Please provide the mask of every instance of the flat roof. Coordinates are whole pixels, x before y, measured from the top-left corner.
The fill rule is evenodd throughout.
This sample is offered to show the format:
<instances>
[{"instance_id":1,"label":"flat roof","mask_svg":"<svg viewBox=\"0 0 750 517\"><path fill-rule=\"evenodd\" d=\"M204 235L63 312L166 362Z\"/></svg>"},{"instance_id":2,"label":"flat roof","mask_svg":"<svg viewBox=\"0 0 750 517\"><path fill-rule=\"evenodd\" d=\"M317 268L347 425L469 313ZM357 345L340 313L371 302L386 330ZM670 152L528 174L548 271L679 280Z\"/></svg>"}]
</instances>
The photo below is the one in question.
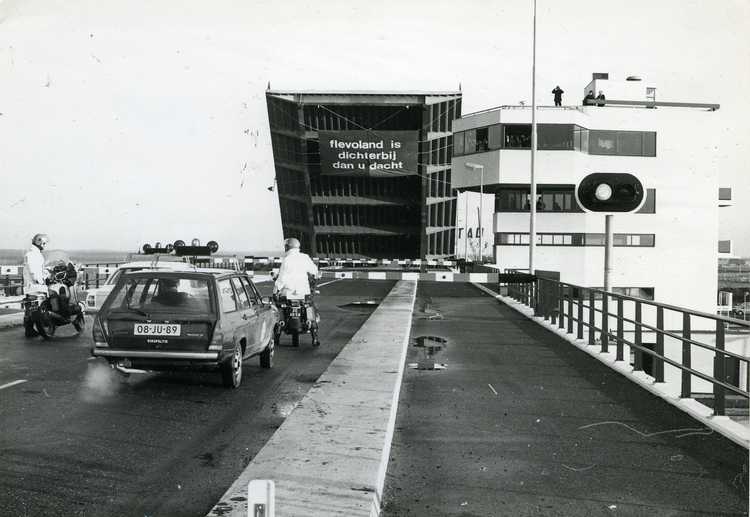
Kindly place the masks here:
<instances>
[{"instance_id":1,"label":"flat roof","mask_svg":"<svg viewBox=\"0 0 750 517\"><path fill-rule=\"evenodd\" d=\"M618 106L647 109L657 107L666 107L689 108L705 109L709 111L715 111L720 109L720 104L712 103L696 103L641 100L624 100L606 99L603 105L582 105L582 104L558 106L548 105L536 105L537 109L566 110L574 110L581 111L585 108L598 108ZM529 104L517 105L500 105L464 114L459 118L465 118L481 114L504 110L530 109L533 107Z\"/></svg>"},{"instance_id":2,"label":"flat roof","mask_svg":"<svg viewBox=\"0 0 750 517\"><path fill-rule=\"evenodd\" d=\"M438 95L462 95L462 91L458 90L452 91L408 90L399 91L387 90L389 91L367 90L266 90L266 95L355 95L378 96L392 96L415 95L437 96Z\"/></svg>"}]
</instances>

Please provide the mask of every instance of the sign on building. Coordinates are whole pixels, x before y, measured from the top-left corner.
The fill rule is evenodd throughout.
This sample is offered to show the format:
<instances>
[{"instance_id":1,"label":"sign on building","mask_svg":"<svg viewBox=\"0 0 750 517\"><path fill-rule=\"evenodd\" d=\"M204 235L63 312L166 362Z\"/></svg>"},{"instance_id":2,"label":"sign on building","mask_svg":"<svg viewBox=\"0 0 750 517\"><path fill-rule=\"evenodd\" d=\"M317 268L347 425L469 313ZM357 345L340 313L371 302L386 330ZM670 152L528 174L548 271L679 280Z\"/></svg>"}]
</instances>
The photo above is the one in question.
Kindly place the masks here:
<instances>
[{"instance_id":1,"label":"sign on building","mask_svg":"<svg viewBox=\"0 0 750 517\"><path fill-rule=\"evenodd\" d=\"M395 131L363 130L361 131L319 131L319 143L321 167L321 174L329 175L388 177L417 174L418 131Z\"/></svg>"},{"instance_id":2,"label":"sign on building","mask_svg":"<svg viewBox=\"0 0 750 517\"><path fill-rule=\"evenodd\" d=\"M493 261L494 237L493 217L494 209L494 194L480 194L476 192L466 191L458 194L456 206L456 230L455 253L456 257L472 261Z\"/></svg>"}]
</instances>

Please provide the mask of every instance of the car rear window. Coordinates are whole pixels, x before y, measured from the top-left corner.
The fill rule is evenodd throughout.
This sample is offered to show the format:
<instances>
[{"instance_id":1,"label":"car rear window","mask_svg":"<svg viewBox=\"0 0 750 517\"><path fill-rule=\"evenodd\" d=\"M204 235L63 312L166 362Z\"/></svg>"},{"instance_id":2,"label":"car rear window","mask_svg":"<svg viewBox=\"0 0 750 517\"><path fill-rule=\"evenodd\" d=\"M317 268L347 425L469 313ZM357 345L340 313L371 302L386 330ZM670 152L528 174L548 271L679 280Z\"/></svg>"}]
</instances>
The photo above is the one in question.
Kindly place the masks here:
<instances>
[{"instance_id":1,"label":"car rear window","mask_svg":"<svg viewBox=\"0 0 750 517\"><path fill-rule=\"evenodd\" d=\"M134 267L132 268L122 268L118 269L107 279L106 284L115 284L120 277L123 273L139 271L146 268L140 267Z\"/></svg>"},{"instance_id":2,"label":"car rear window","mask_svg":"<svg viewBox=\"0 0 750 517\"><path fill-rule=\"evenodd\" d=\"M149 314L163 312L203 313L211 312L210 292L207 280L201 279L170 276L168 277L143 277L129 278L118 284L114 292L109 310L142 311Z\"/></svg>"}]
</instances>

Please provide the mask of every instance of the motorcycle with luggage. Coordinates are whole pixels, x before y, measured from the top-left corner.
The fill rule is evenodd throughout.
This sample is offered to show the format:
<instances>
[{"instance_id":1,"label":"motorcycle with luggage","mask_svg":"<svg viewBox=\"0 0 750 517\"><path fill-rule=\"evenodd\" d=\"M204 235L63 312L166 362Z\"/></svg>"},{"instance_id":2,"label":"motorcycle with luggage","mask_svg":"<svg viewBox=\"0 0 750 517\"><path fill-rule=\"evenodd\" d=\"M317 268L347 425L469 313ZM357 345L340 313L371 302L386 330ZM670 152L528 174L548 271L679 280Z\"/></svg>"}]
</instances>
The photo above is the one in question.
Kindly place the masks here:
<instances>
[{"instance_id":1,"label":"motorcycle with luggage","mask_svg":"<svg viewBox=\"0 0 750 517\"><path fill-rule=\"evenodd\" d=\"M71 324L79 335L85 329L85 304L76 282L78 274L75 265L63 252L52 252L45 261L45 267L49 272L49 276L46 281L46 287L36 291L27 293L23 301L24 311L24 325L26 337L33 337L38 335L47 340L53 336L57 328L61 326Z\"/></svg>"},{"instance_id":2,"label":"motorcycle with luggage","mask_svg":"<svg viewBox=\"0 0 750 517\"><path fill-rule=\"evenodd\" d=\"M274 293L274 300L281 313L281 318L274 331L275 344L279 345L282 333L291 336L293 346L298 348L300 334L310 333L313 348L319 346L320 342L318 338L319 322L319 316L313 302L313 294L298 296L283 295L279 293ZM309 276L311 293L319 293L315 289L315 277Z\"/></svg>"}]
</instances>

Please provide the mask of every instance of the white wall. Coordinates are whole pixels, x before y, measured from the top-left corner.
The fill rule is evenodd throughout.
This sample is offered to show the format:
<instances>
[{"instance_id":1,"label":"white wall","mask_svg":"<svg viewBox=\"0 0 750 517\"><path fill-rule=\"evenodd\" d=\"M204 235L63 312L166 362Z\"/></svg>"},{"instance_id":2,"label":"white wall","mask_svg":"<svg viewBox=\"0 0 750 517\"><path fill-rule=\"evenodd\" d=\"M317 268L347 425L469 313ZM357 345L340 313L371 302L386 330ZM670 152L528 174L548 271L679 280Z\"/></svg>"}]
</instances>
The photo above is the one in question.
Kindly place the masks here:
<instances>
[{"instance_id":1,"label":"white wall","mask_svg":"<svg viewBox=\"0 0 750 517\"><path fill-rule=\"evenodd\" d=\"M636 175L647 188L656 188L656 214L618 214L613 217L614 233L655 233L655 247L615 247L613 255L613 285L625 287L654 287L657 301L711 313L715 311L717 283L718 202L718 171L715 165L719 144L713 122L715 113L694 109L661 108L651 109L586 107L579 110L539 110L538 122L574 123L593 129L657 131L657 157L596 156L573 151L537 151L536 183L574 184L591 172L626 172ZM536 268L560 271L563 281L589 286L603 286L603 247L536 246ZM476 173L464 170L463 161L485 164L485 185L493 182L529 184L530 152L526 150L503 150L454 158L453 183L460 185L476 184ZM569 232L604 233L604 216L599 214L538 213L536 232ZM496 246L497 263L501 267L527 268L528 264L528 246ZM525 213L496 213L495 231L529 233L529 215ZM530 109L503 110L501 117L504 123L529 122ZM667 326L682 324L667 316Z\"/></svg>"}]
</instances>

